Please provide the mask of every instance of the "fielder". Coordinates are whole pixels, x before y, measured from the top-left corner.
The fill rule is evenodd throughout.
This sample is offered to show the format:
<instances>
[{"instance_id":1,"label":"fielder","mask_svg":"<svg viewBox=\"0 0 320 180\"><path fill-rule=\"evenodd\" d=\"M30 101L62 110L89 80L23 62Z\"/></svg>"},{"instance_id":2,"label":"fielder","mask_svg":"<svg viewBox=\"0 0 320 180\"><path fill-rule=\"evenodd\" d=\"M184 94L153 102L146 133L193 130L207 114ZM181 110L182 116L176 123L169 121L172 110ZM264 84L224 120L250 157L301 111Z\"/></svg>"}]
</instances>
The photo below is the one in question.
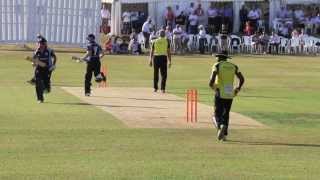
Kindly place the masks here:
<instances>
[{"instance_id":1,"label":"fielder","mask_svg":"<svg viewBox=\"0 0 320 180\"><path fill-rule=\"evenodd\" d=\"M87 47L87 51L85 55L81 58L78 59L84 61L88 64L87 65L85 77L85 96L90 96L91 94L91 85L92 73L94 73L95 79L96 82L100 82L102 81L106 82L106 76L100 71L101 65L100 59L104 56L101 46L95 42L95 37L93 34L89 34L87 37L88 43Z\"/></svg>"},{"instance_id":2,"label":"fielder","mask_svg":"<svg viewBox=\"0 0 320 180\"><path fill-rule=\"evenodd\" d=\"M214 122L218 130L218 134L217 136L218 140L225 141L228 134L229 119L229 115L232 104L233 99L240 91L244 83L244 78L237 65L227 61L227 59L232 57L228 57L227 51L223 51L221 54L217 54L216 57L218 62L214 64L210 80L209 85L215 92L215 108L214 117L215 121ZM234 89L234 78L235 76L239 79L239 85Z\"/></svg>"}]
</instances>

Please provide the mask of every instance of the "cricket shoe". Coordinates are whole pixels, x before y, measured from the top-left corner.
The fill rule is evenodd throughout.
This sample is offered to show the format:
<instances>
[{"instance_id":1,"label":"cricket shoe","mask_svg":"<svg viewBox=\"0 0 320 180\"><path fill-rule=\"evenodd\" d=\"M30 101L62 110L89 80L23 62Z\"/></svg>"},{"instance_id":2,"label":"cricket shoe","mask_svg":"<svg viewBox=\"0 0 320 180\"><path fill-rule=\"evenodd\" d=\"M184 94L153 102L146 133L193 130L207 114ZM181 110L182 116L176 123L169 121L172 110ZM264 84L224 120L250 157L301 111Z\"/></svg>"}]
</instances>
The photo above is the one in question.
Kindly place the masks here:
<instances>
[{"instance_id":1,"label":"cricket shoe","mask_svg":"<svg viewBox=\"0 0 320 180\"><path fill-rule=\"evenodd\" d=\"M32 80L29 80L26 82L32 85L35 85L35 79L30 79Z\"/></svg>"},{"instance_id":2,"label":"cricket shoe","mask_svg":"<svg viewBox=\"0 0 320 180\"><path fill-rule=\"evenodd\" d=\"M40 104L45 103L43 102L45 101L41 100L36 101L39 103L37 104Z\"/></svg>"},{"instance_id":3,"label":"cricket shoe","mask_svg":"<svg viewBox=\"0 0 320 180\"><path fill-rule=\"evenodd\" d=\"M99 83L102 81L103 81L103 76L100 74L96 76L95 79L96 82Z\"/></svg>"},{"instance_id":4,"label":"cricket shoe","mask_svg":"<svg viewBox=\"0 0 320 180\"><path fill-rule=\"evenodd\" d=\"M92 95L89 93L85 93L85 96L90 97Z\"/></svg>"},{"instance_id":5,"label":"cricket shoe","mask_svg":"<svg viewBox=\"0 0 320 180\"><path fill-rule=\"evenodd\" d=\"M101 71L102 81L105 82L106 82L107 79L105 74L102 72Z\"/></svg>"},{"instance_id":6,"label":"cricket shoe","mask_svg":"<svg viewBox=\"0 0 320 180\"><path fill-rule=\"evenodd\" d=\"M225 132L227 127L224 125L223 124L219 130L218 129L218 133L217 137L219 141L224 139L225 137Z\"/></svg>"}]
</instances>

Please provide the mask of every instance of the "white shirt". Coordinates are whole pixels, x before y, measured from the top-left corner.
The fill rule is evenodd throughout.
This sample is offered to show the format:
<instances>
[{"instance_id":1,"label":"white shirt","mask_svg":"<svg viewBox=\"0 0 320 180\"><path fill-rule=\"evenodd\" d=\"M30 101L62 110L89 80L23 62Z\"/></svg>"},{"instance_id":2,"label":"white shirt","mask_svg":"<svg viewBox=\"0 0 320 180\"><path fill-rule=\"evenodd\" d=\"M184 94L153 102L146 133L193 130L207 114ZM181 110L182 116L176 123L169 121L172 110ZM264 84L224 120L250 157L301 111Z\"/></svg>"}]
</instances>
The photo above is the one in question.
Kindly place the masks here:
<instances>
[{"instance_id":1,"label":"white shirt","mask_svg":"<svg viewBox=\"0 0 320 180\"><path fill-rule=\"evenodd\" d=\"M261 18L260 17L260 15L258 10L250 10L250 12L248 14L248 18L253 20Z\"/></svg>"},{"instance_id":2,"label":"white shirt","mask_svg":"<svg viewBox=\"0 0 320 180\"><path fill-rule=\"evenodd\" d=\"M277 35L274 35L270 36L270 43L280 43L280 37Z\"/></svg>"},{"instance_id":3,"label":"white shirt","mask_svg":"<svg viewBox=\"0 0 320 180\"><path fill-rule=\"evenodd\" d=\"M304 12L301 10L296 10L294 11L294 15L299 21L300 19L300 21L304 19Z\"/></svg>"},{"instance_id":4,"label":"white shirt","mask_svg":"<svg viewBox=\"0 0 320 180\"><path fill-rule=\"evenodd\" d=\"M138 12L131 12L131 20L133 21L137 21L138 19Z\"/></svg>"},{"instance_id":5,"label":"white shirt","mask_svg":"<svg viewBox=\"0 0 320 180\"><path fill-rule=\"evenodd\" d=\"M195 7L189 7L187 11L188 13L188 15L194 14L192 13L195 11Z\"/></svg>"},{"instance_id":6,"label":"white shirt","mask_svg":"<svg viewBox=\"0 0 320 180\"><path fill-rule=\"evenodd\" d=\"M207 12L209 17L216 17L218 15L218 11L214 8L209 8Z\"/></svg>"},{"instance_id":7,"label":"white shirt","mask_svg":"<svg viewBox=\"0 0 320 180\"><path fill-rule=\"evenodd\" d=\"M130 18L131 14L130 13L125 11L122 16L123 20L123 22L127 23L130 22Z\"/></svg>"},{"instance_id":8,"label":"white shirt","mask_svg":"<svg viewBox=\"0 0 320 180\"><path fill-rule=\"evenodd\" d=\"M320 24L320 16L315 16L317 17L313 17L311 20L311 23L314 24Z\"/></svg>"},{"instance_id":9,"label":"white shirt","mask_svg":"<svg viewBox=\"0 0 320 180\"><path fill-rule=\"evenodd\" d=\"M110 15L111 17L109 10L107 9L101 9L101 14L102 18L110 19Z\"/></svg>"},{"instance_id":10,"label":"white shirt","mask_svg":"<svg viewBox=\"0 0 320 180\"><path fill-rule=\"evenodd\" d=\"M206 33L205 29L201 29L199 32L199 37L202 38L206 38Z\"/></svg>"},{"instance_id":11,"label":"white shirt","mask_svg":"<svg viewBox=\"0 0 320 180\"><path fill-rule=\"evenodd\" d=\"M176 28L173 30L173 34L174 38L181 38L181 36L183 32L181 28Z\"/></svg>"},{"instance_id":12,"label":"white shirt","mask_svg":"<svg viewBox=\"0 0 320 180\"><path fill-rule=\"evenodd\" d=\"M142 28L142 32L150 33L151 31L151 24L147 21L143 24Z\"/></svg>"},{"instance_id":13,"label":"white shirt","mask_svg":"<svg viewBox=\"0 0 320 180\"><path fill-rule=\"evenodd\" d=\"M193 26L197 25L198 21L198 16L196 15L191 14L189 17L190 25Z\"/></svg>"}]
</instances>

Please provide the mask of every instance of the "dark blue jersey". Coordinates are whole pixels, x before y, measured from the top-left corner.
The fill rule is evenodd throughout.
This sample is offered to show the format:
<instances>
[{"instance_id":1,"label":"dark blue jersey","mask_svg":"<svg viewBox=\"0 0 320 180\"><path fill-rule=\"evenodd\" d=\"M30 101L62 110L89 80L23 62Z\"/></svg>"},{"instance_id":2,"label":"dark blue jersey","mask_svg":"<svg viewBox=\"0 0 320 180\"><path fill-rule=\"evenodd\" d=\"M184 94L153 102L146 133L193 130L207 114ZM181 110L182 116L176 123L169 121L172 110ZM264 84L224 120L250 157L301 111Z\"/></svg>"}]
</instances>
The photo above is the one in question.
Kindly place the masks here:
<instances>
[{"instance_id":1,"label":"dark blue jersey","mask_svg":"<svg viewBox=\"0 0 320 180\"><path fill-rule=\"evenodd\" d=\"M102 53L102 49L100 45L95 42L90 42L87 47L87 50L91 55L88 57L89 61L96 61L100 60L100 54Z\"/></svg>"},{"instance_id":2,"label":"dark blue jersey","mask_svg":"<svg viewBox=\"0 0 320 180\"><path fill-rule=\"evenodd\" d=\"M40 61L45 63L48 69L49 68L53 65L53 63L52 57L56 56L55 55L54 51L52 49L46 48L42 53L39 48L35 51L34 56L34 58L36 58L40 60Z\"/></svg>"}]
</instances>

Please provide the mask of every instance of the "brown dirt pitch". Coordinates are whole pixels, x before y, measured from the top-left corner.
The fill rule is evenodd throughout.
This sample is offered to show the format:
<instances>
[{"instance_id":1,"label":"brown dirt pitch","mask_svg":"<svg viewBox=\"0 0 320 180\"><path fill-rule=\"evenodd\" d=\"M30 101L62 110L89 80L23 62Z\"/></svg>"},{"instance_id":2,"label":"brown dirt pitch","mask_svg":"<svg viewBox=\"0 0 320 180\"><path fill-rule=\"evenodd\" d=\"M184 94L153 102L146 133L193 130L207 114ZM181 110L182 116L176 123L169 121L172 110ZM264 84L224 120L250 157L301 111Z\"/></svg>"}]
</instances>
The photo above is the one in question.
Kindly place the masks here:
<instances>
[{"instance_id":1,"label":"brown dirt pitch","mask_svg":"<svg viewBox=\"0 0 320 180\"><path fill-rule=\"evenodd\" d=\"M83 88L75 87L62 87L65 91L79 98L86 103L97 107L111 114L121 121L127 126L131 128L213 128L212 117L213 107L199 103L198 106L198 123L186 123L186 99L167 93L166 94L160 93L154 93L152 89L148 88L123 88L117 87L99 88L93 89L91 97L85 97L84 94ZM266 126L250 118L240 114L232 112L230 119L230 128L233 129L267 128Z\"/></svg>"}]
</instances>

